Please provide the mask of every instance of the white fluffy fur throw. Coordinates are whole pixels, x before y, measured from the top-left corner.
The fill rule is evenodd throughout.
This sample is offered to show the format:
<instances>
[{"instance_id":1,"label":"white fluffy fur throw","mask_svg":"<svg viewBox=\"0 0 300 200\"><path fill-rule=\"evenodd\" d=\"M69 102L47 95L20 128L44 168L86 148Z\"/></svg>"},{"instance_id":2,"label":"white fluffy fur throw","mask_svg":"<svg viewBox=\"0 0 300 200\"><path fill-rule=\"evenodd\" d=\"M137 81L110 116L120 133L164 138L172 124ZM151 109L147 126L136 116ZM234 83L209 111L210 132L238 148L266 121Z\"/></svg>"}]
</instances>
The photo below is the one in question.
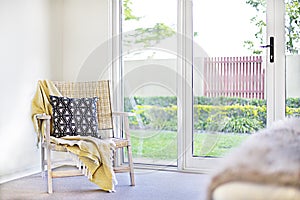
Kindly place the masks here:
<instances>
[{"instance_id":1,"label":"white fluffy fur throw","mask_svg":"<svg viewBox=\"0 0 300 200\"><path fill-rule=\"evenodd\" d=\"M239 147L235 149L227 156L223 160L220 168L212 177L210 185L209 184L207 199L211 200L213 191L219 186L225 183L235 181L250 182L254 183L271 184L282 186L289 186L300 190L300 119L296 119L287 119L276 123L270 128L262 130L252 135Z\"/></svg>"}]
</instances>

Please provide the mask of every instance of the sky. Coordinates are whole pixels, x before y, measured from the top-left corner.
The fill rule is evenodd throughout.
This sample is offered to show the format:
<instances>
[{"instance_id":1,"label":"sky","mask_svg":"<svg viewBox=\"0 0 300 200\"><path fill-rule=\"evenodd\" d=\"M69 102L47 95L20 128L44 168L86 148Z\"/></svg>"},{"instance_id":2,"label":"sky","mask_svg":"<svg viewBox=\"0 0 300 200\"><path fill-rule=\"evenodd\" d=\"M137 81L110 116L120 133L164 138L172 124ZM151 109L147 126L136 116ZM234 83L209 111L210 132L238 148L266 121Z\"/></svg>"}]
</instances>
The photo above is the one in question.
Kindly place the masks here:
<instances>
[{"instance_id":1,"label":"sky","mask_svg":"<svg viewBox=\"0 0 300 200\"><path fill-rule=\"evenodd\" d=\"M248 40L254 40L255 26L250 23L250 19L255 16L255 10L245 3L245 0L194 0L194 31L198 31L199 36L195 38L196 42L206 50L210 56L232 56L249 54L250 52L243 47L243 41Z\"/></svg>"},{"instance_id":2,"label":"sky","mask_svg":"<svg viewBox=\"0 0 300 200\"><path fill-rule=\"evenodd\" d=\"M243 47L243 41L248 40L254 40L255 26L250 23L250 18L256 15L255 10L245 3L246 0L194 0L193 7L193 26L194 32L199 33L193 40L210 56L244 56L252 53ZM126 23L126 26L123 26L123 31L129 31L139 27L150 27L158 22L162 22L170 26L176 30L177 20L177 0L132 0L133 4L132 6L133 14L137 16L142 16L142 18L137 22Z\"/></svg>"}]
</instances>

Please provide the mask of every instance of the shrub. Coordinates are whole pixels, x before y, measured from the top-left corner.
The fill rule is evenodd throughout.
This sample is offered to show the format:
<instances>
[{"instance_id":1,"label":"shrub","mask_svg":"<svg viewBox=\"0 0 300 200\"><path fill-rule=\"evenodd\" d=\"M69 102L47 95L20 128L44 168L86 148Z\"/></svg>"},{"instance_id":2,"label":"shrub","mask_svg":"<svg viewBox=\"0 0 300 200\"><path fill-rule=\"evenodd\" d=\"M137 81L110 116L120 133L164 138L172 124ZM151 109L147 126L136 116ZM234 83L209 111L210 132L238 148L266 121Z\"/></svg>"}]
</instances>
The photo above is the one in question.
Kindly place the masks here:
<instances>
[{"instance_id":1,"label":"shrub","mask_svg":"<svg viewBox=\"0 0 300 200\"><path fill-rule=\"evenodd\" d=\"M194 129L200 131L218 131L236 133L251 133L266 126L266 101L257 99L248 99L228 97L208 98L210 97L195 97L194 114ZM177 101L176 97L135 97L130 101L127 97L125 100L125 111L135 112L137 117L130 117L130 126L133 128L144 128L160 130L166 130L177 131ZM286 112L287 116L296 116L300 117L300 98L288 98L287 103Z\"/></svg>"},{"instance_id":2,"label":"shrub","mask_svg":"<svg viewBox=\"0 0 300 200\"><path fill-rule=\"evenodd\" d=\"M254 118L238 117L232 117L234 118L230 118L230 119L226 124L223 130L221 131L225 132L242 133L252 133L264 127L263 123Z\"/></svg>"},{"instance_id":3,"label":"shrub","mask_svg":"<svg viewBox=\"0 0 300 200\"><path fill-rule=\"evenodd\" d=\"M200 105L194 105L194 129L201 131L207 130L214 131L230 132L239 133L250 133L264 126L266 119L266 115L260 115L257 113L264 113L266 107L246 106L235 105L233 106L222 106ZM138 117L130 118L130 124L132 128L145 128L157 130L166 130L177 131L177 106L165 107L155 106L151 106L147 105L143 106L139 105L137 110L134 111Z\"/></svg>"},{"instance_id":4,"label":"shrub","mask_svg":"<svg viewBox=\"0 0 300 200\"><path fill-rule=\"evenodd\" d=\"M265 126L266 122L266 106L253 106L249 105L243 106L239 105L225 106L196 105L195 105L194 108L194 128L198 130L210 130L226 132L241 133L250 133L259 129Z\"/></svg>"},{"instance_id":5,"label":"shrub","mask_svg":"<svg viewBox=\"0 0 300 200\"><path fill-rule=\"evenodd\" d=\"M300 98L288 98L286 101L286 103L287 107L292 108L299 108L300 106Z\"/></svg>"}]
</instances>

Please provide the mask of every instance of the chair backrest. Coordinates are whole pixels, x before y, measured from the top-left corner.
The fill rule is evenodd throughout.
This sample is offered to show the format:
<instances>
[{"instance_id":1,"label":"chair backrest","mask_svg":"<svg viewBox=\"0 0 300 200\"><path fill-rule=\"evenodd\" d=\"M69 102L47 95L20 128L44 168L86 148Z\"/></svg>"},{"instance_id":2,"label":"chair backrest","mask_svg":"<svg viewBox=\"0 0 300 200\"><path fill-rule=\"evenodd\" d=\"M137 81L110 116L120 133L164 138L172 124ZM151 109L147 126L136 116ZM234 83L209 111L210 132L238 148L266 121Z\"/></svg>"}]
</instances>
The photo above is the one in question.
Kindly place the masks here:
<instances>
[{"instance_id":1,"label":"chair backrest","mask_svg":"<svg viewBox=\"0 0 300 200\"><path fill-rule=\"evenodd\" d=\"M80 82L71 82L53 81L54 84L63 96L74 98L98 97L99 99L97 102L98 128L100 130L112 130L113 128L113 124L111 104L110 91L109 81L107 80L100 80L102 81Z\"/></svg>"}]
</instances>

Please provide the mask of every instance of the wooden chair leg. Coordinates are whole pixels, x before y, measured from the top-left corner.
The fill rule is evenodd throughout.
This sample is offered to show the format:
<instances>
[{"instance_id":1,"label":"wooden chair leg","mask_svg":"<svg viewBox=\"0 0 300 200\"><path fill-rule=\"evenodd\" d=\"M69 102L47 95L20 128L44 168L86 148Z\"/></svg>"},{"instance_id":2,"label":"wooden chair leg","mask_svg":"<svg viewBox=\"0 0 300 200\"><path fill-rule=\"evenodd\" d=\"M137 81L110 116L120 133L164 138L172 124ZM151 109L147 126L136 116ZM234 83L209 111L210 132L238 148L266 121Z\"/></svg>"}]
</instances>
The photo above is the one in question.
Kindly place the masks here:
<instances>
[{"instance_id":1,"label":"wooden chair leg","mask_svg":"<svg viewBox=\"0 0 300 200\"><path fill-rule=\"evenodd\" d=\"M117 157L117 150L116 148L113 152L113 166L116 167L118 166Z\"/></svg>"},{"instance_id":2,"label":"wooden chair leg","mask_svg":"<svg viewBox=\"0 0 300 200\"><path fill-rule=\"evenodd\" d=\"M43 146L41 144L41 175L44 179L45 175L45 150Z\"/></svg>"},{"instance_id":3,"label":"wooden chair leg","mask_svg":"<svg viewBox=\"0 0 300 200\"><path fill-rule=\"evenodd\" d=\"M47 147L47 169L48 175L47 173L48 177L47 175L48 185L48 192L49 194L53 193L52 180L52 176L51 161L51 153L49 149Z\"/></svg>"},{"instance_id":4,"label":"wooden chair leg","mask_svg":"<svg viewBox=\"0 0 300 200\"><path fill-rule=\"evenodd\" d=\"M49 118L46 122L46 131L45 129L46 137L46 144L47 160L47 164L48 180L48 193L53 193L52 180L52 173L51 162L51 158L50 141L50 120Z\"/></svg>"},{"instance_id":5,"label":"wooden chair leg","mask_svg":"<svg viewBox=\"0 0 300 200\"><path fill-rule=\"evenodd\" d=\"M128 159L130 170L129 174L130 173L131 186L135 186L134 170L132 155L132 153L131 146L127 146Z\"/></svg>"}]
</instances>

